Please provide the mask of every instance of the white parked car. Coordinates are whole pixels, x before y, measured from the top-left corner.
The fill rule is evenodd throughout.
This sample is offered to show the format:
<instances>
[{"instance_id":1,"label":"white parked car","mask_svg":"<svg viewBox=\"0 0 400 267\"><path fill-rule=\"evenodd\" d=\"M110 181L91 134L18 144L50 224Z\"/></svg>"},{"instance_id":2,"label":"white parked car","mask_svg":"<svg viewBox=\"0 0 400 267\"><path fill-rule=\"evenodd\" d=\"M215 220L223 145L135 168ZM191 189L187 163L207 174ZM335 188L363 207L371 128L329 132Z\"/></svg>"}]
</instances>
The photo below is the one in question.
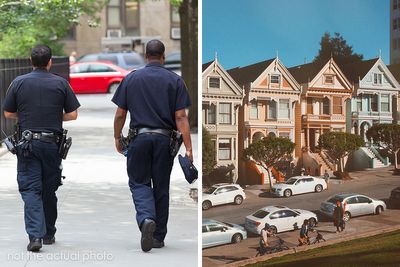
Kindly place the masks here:
<instances>
[{"instance_id":1,"label":"white parked car","mask_svg":"<svg viewBox=\"0 0 400 267\"><path fill-rule=\"evenodd\" d=\"M202 194L202 210L206 210L213 206L230 203L234 203L240 205L246 197L245 193L242 187L237 184L232 184L222 183L220 184L216 184L211 187Z\"/></svg>"},{"instance_id":2,"label":"white parked car","mask_svg":"<svg viewBox=\"0 0 400 267\"><path fill-rule=\"evenodd\" d=\"M327 189L327 185L324 179L311 176L296 176L290 178L284 183L275 184L271 189L271 193L276 196L283 197L289 197L296 194L300 194L312 192L317 192L317 193L321 192L326 189Z\"/></svg>"},{"instance_id":3,"label":"white parked car","mask_svg":"<svg viewBox=\"0 0 400 267\"><path fill-rule=\"evenodd\" d=\"M275 233L294 230L300 228L306 218L309 220L309 225L313 227L318 223L318 219L316 214L312 212L306 210L296 209L291 209L287 207L283 206L267 206L246 217L245 222L245 229L250 232L255 234L259 234L264 227L267 222L271 226L271 230Z\"/></svg>"},{"instance_id":4,"label":"white parked car","mask_svg":"<svg viewBox=\"0 0 400 267\"><path fill-rule=\"evenodd\" d=\"M351 193L341 193L343 194L338 194L331 197L326 201L321 203L320 210L322 213L332 218L333 216L335 206L337 206L337 201L339 201L342 207L345 207L345 212L343 218L344 221L349 221L351 217L372 214L379 214L386 209L386 205L384 201L371 198L367 196L359 194Z\"/></svg>"},{"instance_id":5,"label":"white parked car","mask_svg":"<svg viewBox=\"0 0 400 267\"><path fill-rule=\"evenodd\" d=\"M202 219L202 248L205 248L225 244L234 243L238 243L247 238L247 233L243 227L235 224L225 223L214 220L208 219Z\"/></svg>"}]
</instances>

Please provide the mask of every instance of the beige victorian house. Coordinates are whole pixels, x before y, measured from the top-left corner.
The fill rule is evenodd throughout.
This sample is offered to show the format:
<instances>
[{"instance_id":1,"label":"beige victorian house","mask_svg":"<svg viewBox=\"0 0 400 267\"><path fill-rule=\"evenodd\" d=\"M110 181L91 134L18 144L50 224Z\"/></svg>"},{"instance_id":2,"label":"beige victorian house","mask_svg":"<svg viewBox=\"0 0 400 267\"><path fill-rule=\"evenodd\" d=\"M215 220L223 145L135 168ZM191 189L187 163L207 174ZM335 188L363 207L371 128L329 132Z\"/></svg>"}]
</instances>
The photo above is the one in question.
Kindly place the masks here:
<instances>
[{"instance_id":1,"label":"beige victorian house","mask_svg":"<svg viewBox=\"0 0 400 267\"><path fill-rule=\"evenodd\" d=\"M217 167L228 167L233 182L237 182L238 174L238 116L239 108L242 104L243 96L243 91L219 63L216 58L214 61L203 64L202 81L202 119L203 125L210 133L215 146Z\"/></svg>"},{"instance_id":2,"label":"beige victorian house","mask_svg":"<svg viewBox=\"0 0 400 267\"><path fill-rule=\"evenodd\" d=\"M245 91L245 96L243 101L243 105L240 109L239 122L239 155L243 155L243 150L253 142L269 135L288 138L297 144L295 129L295 108L300 99L301 87L287 69L278 58L275 58L247 66L235 68L227 71ZM244 162L240 157L239 171L241 182L248 184L258 184L266 183L265 171L252 163ZM300 146L296 149L300 151Z\"/></svg>"},{"instance_id":3,"label":"beige victorian house","mask_svg":"<svg viewBox=\"0 0 400 267\"><path fill-rule=\"evenodd\" d=\"M312 63L296 66L289 69L291 73L302 86L302 90L300 108L296 110L296 132L297 138L300 142L302 150L301 157L301 164L310 175L321 175L326 170L331 171L335 171L335 165L331 159L324 153L318 149L318 144L319 136L324 133L329 131L346 132L346 103L352 98L353 86L345 76L332 58L324 64Z\"/></svg>"}]
</instances>

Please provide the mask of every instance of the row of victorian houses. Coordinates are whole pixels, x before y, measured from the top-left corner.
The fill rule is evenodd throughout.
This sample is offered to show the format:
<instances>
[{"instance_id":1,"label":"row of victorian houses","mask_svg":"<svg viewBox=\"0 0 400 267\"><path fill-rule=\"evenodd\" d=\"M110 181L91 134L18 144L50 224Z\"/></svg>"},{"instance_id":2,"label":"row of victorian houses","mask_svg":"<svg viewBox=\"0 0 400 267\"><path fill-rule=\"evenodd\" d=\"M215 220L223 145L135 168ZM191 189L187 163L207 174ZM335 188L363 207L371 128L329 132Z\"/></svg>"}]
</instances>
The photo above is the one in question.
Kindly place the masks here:
<instances>
[{"instance_id":1,"label":"row of victorian houses","mask_svg":"<svg viewBox=\"0 0 400 267\"><path fill-rule=\"evenodd\" d=\"M247 184L263 184L266 171L251 162L247 162L242 159L243 150L253 142L269 135L289 138L296 144L292 161L276 170L272 168L271 172L276 179L297 174L303 167L310 175L320 175L326 171L333 172L336 166L326 153L318 149L318 140L320 135L328 131L347 132L358 134L364 137L368 128L377 123L391 123L400 121L399 109L400 105L400 65L386 66L381 58L377 58L343 66L339 66L332 58L324 64L311 63L287 68L278 57L247 66L225 70L217 60L203 64L202 83L202 113L203 125L210 133L215 146L217 167L230 166L232 181ZM347 161L347 170L382 167L390 164L389 160L381 156L378 150L367 143L366 146L353 153Z\"/></svg>"}]
</instances>

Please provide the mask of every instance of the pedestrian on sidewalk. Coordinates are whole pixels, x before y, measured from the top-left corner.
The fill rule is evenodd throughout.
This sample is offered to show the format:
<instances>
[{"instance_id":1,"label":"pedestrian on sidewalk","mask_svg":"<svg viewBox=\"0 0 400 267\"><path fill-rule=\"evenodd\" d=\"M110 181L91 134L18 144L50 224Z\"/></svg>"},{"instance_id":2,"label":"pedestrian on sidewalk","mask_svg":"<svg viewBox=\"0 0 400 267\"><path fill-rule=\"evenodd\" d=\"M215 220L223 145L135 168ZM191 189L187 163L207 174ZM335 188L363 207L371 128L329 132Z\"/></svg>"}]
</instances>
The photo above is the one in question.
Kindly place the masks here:
<instances>
[{"instance_id":1,"label":"pedestrian on sidewalk","mask_svg":"<svg viewBox=\"0 0 400 267\"><path fill-rule=\"evenodd\" d=\"M43 45L38 45L32 49L31 56L33 71L25 75L19 76L11 83L4 101L3 107L5 117L9 119L17 119L20 127L18 135L24 137L17 148L17 180L20 193L24 202L24 215L26 231L29 237L28 251L38 252L44 244L53 244L55 240L57 212L57 201L56 192L61 183L61 157L59 151L60 140L63 133L63 121L75 120L77 116L77 110L80 105L67 80L49 72L52 64L52 53L50 47Z\"/></svg>"},{"instance_id":2,"label":"pedestrian on sidewalk","mask_svg":"<svg viewBox=\"0 0 400 267\"><path fill-rule=\"evenodd\" d=\"M141 242L141 248L145 253L153 248L160 248L164 246L164 240L167 233L167 225L169 210L169 197L170 175L172 170L174 157L171 152L171 135L177 129L182 135L184 144L186 148L186 156L193 161L189 122L186 110L191 104L185 84L181 77L163 67L165 59L165 46L160 40L152 40L147 43L145 55L147 62L146 66L127 75L118 88L112 100L118 107L115 114L114 125L114 131L115 145L118 152L122 153L121 132L125 122L128 110L131 118L130 125L129 143L127 154L127 171L129 178L129 184L136 211L136 217L137 223L142 233Z\"/></svg>"},{"instance_id":3,"label":"pedestrian on sidewalk","mask_svg":"<svg viewBox=\"0 0 400 267\"><path fill-rule=\"evenodd\" d=\"M343 210L341 206L341 202L338 200L335 208L333 214L334 225L336 228L336 232L342 232L344 229Z\"/></svg>"},{"instance_id":4,"label":"pedestrian on sidewalk","mask_svg":"<svg viewBox=\"0 0 400 267\"><path fill-rule=\"evenodd\" d=\"M330 176L327 170L325 170L324 175L323 177L326 182L327 186L327 190L329 188L329 184Z\"/></svg>"}]
</instances>

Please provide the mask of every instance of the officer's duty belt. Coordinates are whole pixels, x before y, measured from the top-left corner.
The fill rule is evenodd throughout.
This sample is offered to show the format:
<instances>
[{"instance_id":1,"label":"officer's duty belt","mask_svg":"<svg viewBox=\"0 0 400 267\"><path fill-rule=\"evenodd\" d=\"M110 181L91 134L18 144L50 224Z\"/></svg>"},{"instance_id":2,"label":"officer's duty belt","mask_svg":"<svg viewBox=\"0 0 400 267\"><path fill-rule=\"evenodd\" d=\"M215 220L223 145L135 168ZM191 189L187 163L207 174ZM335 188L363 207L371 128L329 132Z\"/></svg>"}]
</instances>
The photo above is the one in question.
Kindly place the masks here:
<instances>
[{"instance_id":1,"label":"officer's duty belt","mask_svg":"<svg viewBox=\"0 0 400 267\"><path fill-rule=\"evenodd\" d=\"M46 142L50 142L59 143L60 139L60 136L53 134L55 133L37 132L33 132L32 135L32 139L35 140L40 140Z\"/></svg>"},{"instance_id":2,"label":"officer's duty belt","mask_svg":"<svg viewBox=\"0 0 400 267\"><path fill-rule=\"evenodd\" d=\"M163 129L145 128L138 128L133 130L134 131L136 131L136 135L145 134L149 133L150 134L158 134L163 135L169 137L171 137L171 130Z\"/></svg>"}]
</instances>

